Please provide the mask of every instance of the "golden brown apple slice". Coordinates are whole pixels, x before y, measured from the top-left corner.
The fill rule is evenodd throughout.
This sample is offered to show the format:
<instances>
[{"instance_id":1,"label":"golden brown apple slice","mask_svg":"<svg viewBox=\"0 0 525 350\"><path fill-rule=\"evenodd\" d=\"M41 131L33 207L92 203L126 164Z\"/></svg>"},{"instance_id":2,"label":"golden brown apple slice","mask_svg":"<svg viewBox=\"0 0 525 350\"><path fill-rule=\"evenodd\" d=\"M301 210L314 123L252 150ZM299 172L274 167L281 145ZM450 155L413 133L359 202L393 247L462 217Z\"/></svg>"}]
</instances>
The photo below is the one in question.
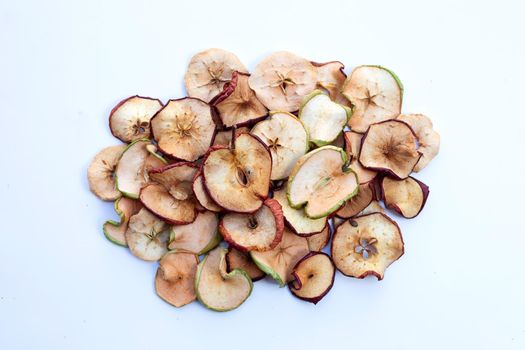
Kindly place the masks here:
<instances>
[{"instance_id":1,"label":"golden brown apple slice","mask_svg":"<svg viewBox=\"0 0 525 350\"><path fill-rule=\"evenodd\" d=\"M319 233L306 237L310 252L311 251L320 251L328 244L331 234L330 230L331 232L330 226L328 223L323 230Z\"/></svg>"},{"instance_id":2,"label":"golden brown apple slice","mask_svg":"<svg viewBox=\"0 0 525 350\"><path fill-rule=\"evenodd\" d=\"M121 197L121 192L116 188L115 175L115 170L119 160L123 152L126 148L126 145L118 145L104 148L95 156L90 165L87 172L88 181L90 189L96 196L105 201L111 201Z\"/></svg>"},{"instance_id":3,"label":"golden brown apple slice","mask_svg":"<svg viewBox=\"0 0 525 350\"><path fill-rule=\"evenodd\" d=\"M140 201L132 199L125 197L121 197L115 201L114 205L114 209L120 218L120 222L118 222L111 220L106 221L103 225L103 231L105 236L112 242L119 245L123 246L127 246L125 237L125 233L127 230L129 221L131 217L140 211L143 207Z\"/></svg>"},{"instance_id":4,"label":"golden brown apple slice","mask_svg":"<svg viewBox=\"0 0 525 350\"><path fill-rule=\"evenodd\" d=\"M186 225L174 225L171 229L170 238L168 248L171 250L185 250L200 255L204 254L217 246L222 239L218 231L218 225L219 221L216 213L207 211L203 212L199 212L194 222Z\"/></svg>"},{"instance_id":5,"label":"golden brown apple slice","mask_svg":"<svg viewBox=\"0 0 525 350\"><path fill-rule=\"evenodd\" d=\"M226 256L227 267L227 271L230 272L236 269L241 269L245 271L249 276L253 282L260 280L266 276L266 274L258 268L256 264L253 262L248 252L243 252L232 247L229 247Z\"/></svg>"},{"instance_id":6,"label":"golden brown apple slice","mask_svg":"<svg viewBox=\"0 0 525 350\"><path fill-rule=\"evenodd\" d=\"M316 304L329 292L333 285L335 277L335 268L331 259L327 254L320 252L310 252L299 261L295 266L292 273L294 281L289 284L290 292L300 299Z\"/></svg>"},{"instance_id":7,"label":"golden brown apple slice","mask_svg":"<svg viewBox=\"0 0 525 350\"><path fill-rule=\"evenodd\" d=\"M440 143L440 136L433 128L432 121L427 116L420 114L402 114L397 117L397 119L407 123L412 129L418 138L419 144L419 152L422 153L422 156L416 165L413 171L418 172L428 165L429 162L439 153Z\"/></svg>"},{"instance_id":8,"label":"golden brown apple slice","mask_svg":"<svg viewBox=\"0 0 525 350\"><path fill-rule=\"evenodd\" d=\"M363 167L359 161L359 157L361 146L362 136L364 135L349 131L346 131L348 132L344 132L345 146L345 150L350 161L350 168L357 174L360 184L365 184L371 181L376 178L378 172Z\"/></svg>"},{"instance_id":9,"label":"golden brown apple slice","mask_svg":"<svg viewBox=\"0 0 525 350\"><path fill-rule=\"evenodd\" d=\"M382 194L386 207L393 210L399 214L406 218L415 218L421 211L425 204L429 194L429 187L420 181L412 177L409 177L403 180L397 180L386 177L381 181Z\"/></svg>"},{"instance_id":10,"label":"golden brown apple slice","mask_svg":"<svg viewBox=\"0 0 525 350\"><path fill-rule=\"evenodd\" d=\"M160 100L148 97L142 97L137 95L125 99L118 103L112 110L109 117L109 123L110 129L113 135L122 141L127 143L136 140L150 137L150 120L163 106Z\"/></svg>"},{"instance_id":11,"label":"golden brown apple slice","mask_svg":"<svg viewBox=\"0 0 525 350\"><path fill-rule=\"evenodd\" d=\"M142 208L139 212L131 217L125 235L126 241L131 252L135 256L146 261L157 261L168 251L167 246L169 235L169 231L165 222L151 213L146 208Z\"/></svg>"},{"instance_id":12,"label":"golden brown apple slice","mask_svg":"<svg viewBox=\"0 0 525 350\"><path fill-rule=\"evenodd\" d=\"M194 285L194 281L199 261L198 256L190 252L180 251L172 251L165 254L160 260L155 279L155 288L159 297L168 303L176 307L181 307L190 303L196 299Z\"/></svg>"},{"instance_id":13,"label":"golden brown apple slice","mask_svg":"<svg viewBox=\"0 0 525 350\"><path fill-rule=\"evenodd\" d=\"M347 201L336 213L337 216L343 218L349 218L356 215L364 209L371 203L374 198L374 194L372 188L369 184L363 184L359 186L359 190L357 195Z\"/></svg>"}]
</instances>

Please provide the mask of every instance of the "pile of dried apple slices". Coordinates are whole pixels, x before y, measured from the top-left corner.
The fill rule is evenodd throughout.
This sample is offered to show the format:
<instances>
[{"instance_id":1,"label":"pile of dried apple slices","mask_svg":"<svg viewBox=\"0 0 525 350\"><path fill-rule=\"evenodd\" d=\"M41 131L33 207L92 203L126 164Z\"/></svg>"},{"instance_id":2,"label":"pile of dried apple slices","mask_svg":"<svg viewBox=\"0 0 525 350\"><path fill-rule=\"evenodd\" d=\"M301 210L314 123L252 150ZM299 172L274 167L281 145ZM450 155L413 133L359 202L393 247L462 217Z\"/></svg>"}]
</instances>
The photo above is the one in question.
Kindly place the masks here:
<instances>
[{"instance_id":1,"label":"pile of dried apple slices","mask_svg":"<svg viewBox=\"0 0 525 350\"><path fill-rule=\"evenodd\" d=\"M163 102L154 98L135 96L124 99L113 108L109 116L110 132L123 143L105 148L96 155L88 169L90 190L103 201L113 201L119 221L109 220L103 224L103 233L111 242L126 247L139 259L158 262L154 288L161 299L178 308L198 299L205 307L217 311L228 311L238 307L250 296L254 282L269 276L281 287L287 285L293 296L315 304L331 291L337 270L344 275L360 279L370 275L383 280L386 269L405 252L400 227L384 213L386 208L402 218L414 218L423 210L429 194L429 187L411 175L426 167L439 151L440 139L429 118L421 114L401 114L404 88L398 77L382 66L366 65L355 67L347 77L342 62L316 63L288 52L276 52L263 59L251 73L235 54L221 49L208 49L191 57L184 80L188 96Z\"/></svg>"}]
</instances>

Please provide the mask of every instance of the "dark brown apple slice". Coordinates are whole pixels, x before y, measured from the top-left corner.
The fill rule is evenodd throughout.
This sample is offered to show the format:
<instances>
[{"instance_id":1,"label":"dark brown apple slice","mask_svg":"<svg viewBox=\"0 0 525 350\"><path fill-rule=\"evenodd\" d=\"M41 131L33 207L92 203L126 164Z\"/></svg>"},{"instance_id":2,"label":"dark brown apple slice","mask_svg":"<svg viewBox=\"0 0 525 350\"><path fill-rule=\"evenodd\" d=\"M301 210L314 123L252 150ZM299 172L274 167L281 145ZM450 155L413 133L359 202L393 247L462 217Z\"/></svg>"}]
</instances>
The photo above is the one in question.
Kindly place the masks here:
<instances>
[{"instance_id":1,"label":"dark brown apple slice","mask_svg":"<svg viewBox=\"0 0 525 350\"><path fill-rule=\"evenodd\" d=\"M148 97L142 97L137 95L126 98L117 104L112 110L109 117L109 123L110 129L113 135L122 141L127 143L136 140L150 137L150 120L163 106L160 100Z\"/></svg>"},{"instance_id":2,"label":"dark brown apple slice","mask_svg":"<svg viewBox=\"0 0 525 350\"><path fill-rule=\"evenodd\" d=\"M368 183L376 178L378 172L363 167L359 161L359 157L362 138L364 135L349 131L344 133L345 145L345 150L350 161L350 168L357 174L360 184L364 184Z\"/></svg>"},{"instance_id":3,"label":"dark brown apple slice","mask_svg":"<svg viewBox=\"0 0 525 350\"><path fill-rule=\"evenodd\" d=\"M87 172L88 181L90 189L96 196L105 201L111 201L121 197L121 192L116 187L115 177L114 175L116 167L121 156L127 145L118 145L104 148L95 156L90 165Z\"/></svg>"},{"instance_id":4,"label":"dark brown apple slice","mask_svg":"<svg viewBox=\"0 0 525 350\"><path fill-rule=\"evenodd\" d=\"M249 253L240 251L230 246L226 255L227 271L230 272L236 269L241 269L245 271L249 276L253 282L263 279L267 275L257 267L257 266L252 260Z\"/></svg>"},{"instance_id":5,"label":"dark brown apple slice","mask_svg":"<svg viewBox=\"0 0 525 350\"><path fill-rule=\"evenodd\" d=\"M429 194L429 187L420 181L412 177L409 177L403 180L397 180L386 177L381 181L382 194L386 207L393 210L399 214L406 218L415 218L421 211L425 204Z\"/></svg>"},{"instance_id":6,"label":"dark brown apple slice","mask_svg":"<svg viewBox=\"0 0 525 350\"><path fill-rule=\"evenodd\" d=\"M207 211L203 212L199 212L194 222L186 225L174 225L171 229L170 238L168 248L171 250L185 250L200 255L204 254L217 246L222 239L218 231L218 225L219 221L216 213Z\"/></svg>"},{"instance_id":7,"label":"dark brown apple slice","mask_svg":"<svg viewBox=\"0 0 525 350\"><path fill-rule=\"evenodd\" d=\"M157 261L168 251L167 246L169 235L169 231L165 222L151 213L146 208L142 208L137 214L132 216L129 221L128 228L125 234L126 241L131 252L135 256L146 261Z\"/></svg>"},{"instance_id":8,"label":"dark brown apple slice","mask_svg":"<svg viewBox=\"0 0 525 350\"><path fill-rule=\"evenodd\" d=\"M311 62L316 69L317 73L317 82L318 86L324 89L328 92L331 99L336 102L341 99L341 92L342 88L347 76L344 72L344 66L341 62L337 61L323 63Z\"/></svg>"},{"instance_id":9,"label":"dark brown apple slice","mask_svg":"<svg viewBox=\"0 0 525 350\"><path fill-rule=\"evenodd\" d=\"M374 198L374 194L372 188L369 184L361 184L358 191L357 195L348 200L336 213L337 216L343 218L349 218L356 215L364 209L371 203Z\"/></svg>"},{"instance_id":10,"label":"dark brown apple slice","mask_svg":"<svg viewBox=\"0 0 525 350\"><path fill-rule=\"evenodd\" d=\"M439 153L440 143L440 136L433 128L432 121L427 116L420 114L402 114L397 117L397 119L407 123L412 129L418 138L419 144L419 152L422 153L422 156L416 165L413 171L418 172L428 165L429 162Z\"/></svg>"},{"instance_id":11,"label":"dark brown apple slice","mask_svg":"<svg viewBox=\"0 0 525 350\"><path fill-rule=\"evenodd\" d=\"M328 223L323 230L319 233L306 237L308 245L310 251L321 251L328 243L330 239L331 233L330 225Z\"/></svg>"},{"instance_id":12,"label":"dark brown apple slice","mask_svg":"<svg viewBox=\"0 0 525 350\"><path fill-rule=\"evenodd\" d=\"M155 279L155 288L159 297L168 303L176 307L181 307L190 303L196 299L194 285L194 281L199 261L198 256L190 252L180 251L172 251L165 254L160 260Z\"/></svg>"},{"instance_id":13,"label":"dark brown apple slice","mask_svg":"<svg viewBox=\"0 0 525 350\"><path fill-rule=\"evenodd\" d=\"M124 197L121 197L115 201L114 205L114 209L120 218L120 222L115 221L111 220L106 221L103 225L103 231L105 236L112 242L119 245L123 246L127 246L125 237L125 233L127 230L129 221L131 217L140 211L143 207L140 201Z\"/></svg>"},{"instance_id":14,"label":"dark brown apple slice","mask_svg":"<svg viewBox=\"0 0 525 350\"><path fill-rule=\"evenodd\" d=\"M193 180L193 191L196 199L202 207L209 211L215 212L219 212L223 209L216 204L213 200L208 194L206 190L204 185L202 173L202 168L196 174Z\"/></svg>"},{"instance_id":15,"label":"dark brown apple slice","mask_svg":"<svg viewBox=\"0 0 525 350\"><path fill-rule=\"evenodd\" d=\"M316 304L329 292L333 285L335 277L335 268L333 262L327 254L320 252L310 252L299 261L295 266L292 273L294 280L289 284L290 292L300 299Z\"/></svg>"}]
</instances>

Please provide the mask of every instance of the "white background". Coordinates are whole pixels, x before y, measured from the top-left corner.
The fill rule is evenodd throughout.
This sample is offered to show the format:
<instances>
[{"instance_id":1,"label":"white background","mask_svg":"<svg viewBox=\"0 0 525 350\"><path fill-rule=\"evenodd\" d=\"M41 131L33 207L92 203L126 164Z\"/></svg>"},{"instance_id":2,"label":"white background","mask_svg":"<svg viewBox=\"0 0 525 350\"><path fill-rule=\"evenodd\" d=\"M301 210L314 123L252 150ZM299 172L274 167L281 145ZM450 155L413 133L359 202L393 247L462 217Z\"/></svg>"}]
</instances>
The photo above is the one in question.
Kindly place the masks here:
<instances>
[{"instance_id":1,"label":"white background","mask_svg":"<svg viewBox=\"0 0 525 350\"><path fill-rule=\"evenodd\" d=\"M521 1L308 1L164 1L0 1L0 113L2 133L0 188L0 349L130 349L238 348L261 349L293 347L299 349L525 349L524 215L522 207L525 150L524 93L524 7ZM406 254L387 271L384 281L350 279L338 274L334 288L317 306L300 301L268 280L257 282L252 296L237 311L216 314L195 303L177 310L156 297L152 283L157 264L142 262L104 238L100 227L107 218L115 218L111 203L101 202L87 190L86 167L99 149L117 143L107 128L107 116L114 103L134 93L166 99L184 96L182 79L188 60L195 52L210 47L219 47L234 51L251 70L269 52L285 49L316 61L342 60L349 70L357 64L381 64L397 72L405 86L404 112L422 112L430 115L443 140L440 154L418 177L429 185L432 191L423 214L411 221L398 219L406 241Z\"/></svg>"}]
</instances>

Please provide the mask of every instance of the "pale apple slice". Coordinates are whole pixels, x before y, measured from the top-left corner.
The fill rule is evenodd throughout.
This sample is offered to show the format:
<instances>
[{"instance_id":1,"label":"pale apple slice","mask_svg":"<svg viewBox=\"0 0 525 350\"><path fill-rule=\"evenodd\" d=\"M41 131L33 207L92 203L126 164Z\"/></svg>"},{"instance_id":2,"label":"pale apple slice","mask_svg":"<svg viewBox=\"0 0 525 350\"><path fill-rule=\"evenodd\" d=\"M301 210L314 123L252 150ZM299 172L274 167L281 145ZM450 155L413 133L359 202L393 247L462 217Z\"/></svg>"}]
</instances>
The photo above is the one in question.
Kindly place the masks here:
<instances>
[{"instance_id":1,"label":"pale apple slice","mask_svg":"<svg viewBox=\"0 0 525 350\"><path fill-rule=\"evenodd\" d=\"M220 146L229 147L231 146L232 134L233 129L227 129L229 130L225 130L219 131L217 132L213 143L213 146ZM236 134L238 135L242 133L247 133L251 130L247 127L240 127L235 129Z\"/></svg>"},{"instance_id":2,"label":"pale apple slice","mask_svg":"<svg viewBox=\"0 0 525 350\"><path fill-rule=\"evenodd\" d=\"M382 194L386 207L393 210L399 214L406 218L415 218L421 211L425 204L429 194L429 187L420 181L412 177L409 177L403 180L398 180L386 177L381 181Z\"/></svg>"},{"instance_id":3,"label":"pale apple slice","mask_svg":"<svg viewBox=\"0 0 525 350\"><path fill-rule=\"evenodd\" d=\"M216 213L206 211L198 213L198 214L194 222L187 225L176 225L172 226L168 248L171 250L185 250L200 255L204 254L217 246L222 239L218 231L218 226L219 220Z\"/></svg>"},{"instance_id":4,"label":"pale apple slice","mask_svg":"<svg viewBox=\"0 0 525 350\"><path fill-rule=\"evenodd\" d=\"M195 279L195 290L199 301L206 307L215 311L228 311L237 308L248 298L251 293L253 286L252 282L246 271L237 268L227 273L227 266L225 257L227 250L221 247L218 247L213 250L199 263Z\"/></svg>"},{"instance_id":5,"label":"pale apple slice","mask_svg":"<svg viewBox=\"0 0 525 350\"><path fill-rule=\"evenodd\" d=\"M317 73L317 82L318 86L326 90L332 100L339 103L338 101L341 97L341 92L342 88L347 76L344 71L345 66L341 62L337 61L323 63L311 62L316 69Z\"/></svg>"},{"instance_id":6,"label":"pale apple slice","mask_svg":"<svg viewBox=\"0 0 525 350\"><path fill-rule=\"evenodd\" d=\"M309 147L309 139L308 134L301 121L291 113L285 112L271 112L269 118L256 124L252 129L251 133L259 137L269 148L272 156L272 167L271 180L277 180L287 178L297 160L307 152Z\"/></svg>"},{"instance_id":7,"label":"pale apple slice","mask_svg":"<svg viewBox=\"0 0 525 350\"><path fill-rule=\"evenodd\" d=\"M244 213L252 213L259 209L268 195L272 162L270 153L262 141L255 136L247 133L242 133L234 140L233 149L227 148L213 148L205 158L203 165L204 184L209 195L215 203L226 210Z\"/></svg>"},{"instance_id":8,"label":"pale apple slice","mask_svg":"<svg viewBox=\"0 0 525 350\"><path fill-rule=\"evenodd\" d=\"M292 273L294 281L289 284L290 292L300 299L316 304L329 292L333 285L335 277L335 266L331 259L327 254L320 252L310 252L299 261L295 266Z\"/></svg>"},{"instance_id":9,"label":"pale apple slice","mask_svg":"<svg viewBox=\"0 0 525 350\"><path fill-rule=\"evenodd\" d=\"M245 271L249 276L253 282L263 279L266 275L263 271L259 269L255 263L252 260L248 252L243 252L232 247L229 247L226 256L227 267L227 271L230 272L236 269L241 269Z\"/></svg>"},{"instance_id":10,"label":"pale apple slice","mask_svg":"<svg viewBox=\"0 0 525 350\"><path fill-rule=\"evenodd\" d=\"M115 175L115 170L119 160L123 152L126 148L126 145L118 145L104 148L95 156L88 168L87 175L90 189L96 196L105 201L111 201L121 197L121 192L116 188Z\"/></svg>"},{"instance_id":11,"label":"pale apple slice","mask_svg":"<svg viewBox=\"0 0 525 350\"><path fill-rule=\"evenodd\" d=\"M268 197L260 208L254 214L229 213L223 216L219 224L219 231L224 238L229 244L242 251L265 251L273 249L281 240L284 227L283 213L279 202Z\"/></svg>"},{"instance_id":12,"label":"pale apple slice","mask_svg":"<svg viewBox=\"0 0 525 350\"><path fill-rule=\"evenodd\" d=\"M372 188L370 184L359 184L359 190L356 196L347 201L336 213L337 216L343 218L349 218L356 215L364 209L371 203L374 198L374 193Z\"/></svg>"},{"instance_id":13,"label":"pale apple slice","mask_svg":"<svg viewBox=\"0 0 525 350\"><path fill-rule=\"evenodd\" d=\"M358 193L358 180L356 174L345 166L347 161L346 153L342 149L332 146L325 146L312 151L300 158L294 167L290 175L287 188L287 193L289 202L292 207L297 208L304 206L306 215L311 218L315 219L327 216L337 210L348 200Z\"/></svg>"},{"instance_id":14,"label":"pale apple slice","mask_svg":"<svg viewBox=\"0 0 525 350\"><path fill-rule=\"evenodd\" d=\"M196 199L201 206L207 210L213 212L221 212L222 208L216 204L213 200L208 194L206 190L204 185L202 173L202 168L196 174L193 180L193 191Z\"/></svg>"},{"instance_id":15,"label":"pale apple slice","mask_svg":"<svg viewBox=\"0 0 525 350\"><path fill-rule=\"evenodd\" d=\"M183 98L176 100L170 100L151 120L151 127L153 136L158 145L159 149L164 153L176 158L188 161L193 161L204 155L212 143L214 136L216 127L212 117L212 111L210 105L196 98Z\"/></svg>"},{"instance_id":16,"label":"pale apple slice","mask_svg":"<svg viewBox=\"0 0 525 350\"><path fill-rule=\"evenodd\" d=\"M126 98L117 104L112 110L109 117L109 123L110 129L113 135L122 141L127 143L136 140L150 137L150 120L163 106L160 100L148 97L142 97L137 95Z\"/></svg>"},{"instance_id":17,"label":"pale apple slice","mask_svg":"<svg viewBox=\"0 0 525 350\"><path fill-rule=\"evenodd\" d=\"M328 243L330 239L331 233L330 225L328 223L323 230L319 233L306 237L308 245L310 251L321 251Z\"/></svg>"},{"instance_id":18,"label":"pale apple slice","mask_svg":"<svg viewBox=\"0 0 525 350\"><path fill-rule=\"evenodd\" d=\"M222 91L225 84L231 80L233 72L236 71L247 73L247 69L235 54L225 50L216 48L211 48L196 54L192 57L188 66L184 79L186 90L189 96L201 99L206 102L210 102L214 97Z\"/></svg>"},{"instance_id":19,"label":"pale apple slice","mask_svg":"<svg viewBox=\"0 0 525 350\"><path fill-rule=\"evenodd\" d=\"M299 117L308 132L311 142L318 146L326 145L334 141L342 131L352 113L348 107L343 106L331 101L329 97L320 90L316 90L304 98L299 111Z\"/></svg>"},{"instance_id":20,"label":"pale apple slice","mask_svg":"<svg viewBox=\"0 0 525 350\"><path fill-rule=\"evenodd\" d=\"M103 224L103 232L107 239L116 244L123 246L127 246L125 237L125 233L127 230L129 221L131 217L140 211L143 207L140 201L125 197L121 197L115 201L114 206L115 212L120 216L120 222L109 220Z\"/></svg>"},{"instance_id":21,"label":"pale apple slice","mask_svg":"<svg viewBox=\"0 0 525 350\"><path fill-rule=\"evenodd\" d=\"M169 231L165 222L151 213L146 208L142 208L139 212L131 217L125 235L126 241L131 252L135 256L146 261L157 261L168 251L167 246L169 235Z\"/></svg>"},{"instance_id":22,"label":"pale apple slice","mask_svg":"<svg viewBox=\"0 0 525 350\"><path fill-rule=\"evenodd\" d=\"M380 213L385 214L385 210L377 200L373 200L369 205L356 215L356 216L360 216L375 213Z\"/></svg>"},{"instance_id":23,"label":"pale apple slice","mask_svg":"<svg viewBox=\"0 0 525 350\"><path fill-rule=\"evenodd\" d=\"M346 221L339 226L336 230L333 237L331 250L333 261L338 270L347 276L359 278L364 278L370 275L375 276L379 280L383 279L385 270L404 253L404 245L400 230L396 223L385 215L380 213L375 213L357 217Z\"/></svg>"},{"instance_id":24,"label":"pale apple slice","mask_svg":"<svg viewBox=\"0 0 525 350\"><path fill-rule=\"evenodd\" d=\"M371 170L363 167L359 161L359 156L361 147L361 143L363 135L355 132L348 131L344 132L345 146L345 150L350 161L350 168L357 174L360 184L368 183L377 177L377 171Z\"/></svg>"},{"instance_id":25,"label":"pale apple slice","mask_svg":"<svg viewBox=\"0 0 525 350\"><path fill-rule=\"evenodd\" d=\"M413 170L418 172L428 165L429 162L439 153L440 143L440 136L433 128L432 121L427 116L420 114L402 114L397 117L397 119L407 123L412 129L418 138L419 144L419 152L423 154Z\"/></svg>"},{"instance_id":26,"label":"pale apple slice","mask_svg":"<svg viewBox=\"0 0 525 350\"><path fill-rule=\"evenodd\" d=\"M256 265L263 271L277 281L282 288L287 283L293 280L291 273L293 268L298 261L309 252L309 248L306 238L296 235L285 226L281 242L273 249L265 252L251 251L250 254Z\"/></svg>"},{"instance_id":27,"label":"pale apple slice","mask_svg":"<svg viewBox=\"0 0 525 350\"><path fill-rule=\"evenodd\" d=\"M199 261L198 256L190 252L180 251L172 251L165 254L160 260L155 279L155 288L158 296L168 303L176 307L181 307L190 303L196 300L196 296L194 286L194 281Z\"/></svg>"},{"instance_id":28,"label":"pale apple slice","mask_svg":"<svg viewBox=\"0 0 525 350\"><path fill-rule=\"evenodd\" d=\"M421 157L421 153L418 150L418 141L416 136L412 130L406 123L396 120L388 120L371 126L363 137L359 160L363 166L376 171L383 171L391 176L399 179L403 179L408 177Z\"/></svg>"},{"instance_id":29,"label":"pale apple slice","mask_svg":"<svg viewBox=\"0 0 525 350\"><path fill-rule=\"evenodd\" d=\"M397 117L401 111L403 87L399 79L392 71L380 66L360 66L355 68L345 82L343 88L342 93L354 105L352 118L349 121L349 126L353 132L365 133L370 125Z\"/></svg>"},{"instance_id":30,"label":"pale apple slice","mask_svg":"<svg viewBox=\"0 0 525 350\"><path fill-rule=\"evenodd\" d=\"M314 66L307 60L285 51L279 51L271 54L262 60L256 67L249 79L249 85L256 93L258 99L270 110L293 112L298 110L303 98L315 89L317 82L317 72Z\"/></svg>"}]
</instances>

